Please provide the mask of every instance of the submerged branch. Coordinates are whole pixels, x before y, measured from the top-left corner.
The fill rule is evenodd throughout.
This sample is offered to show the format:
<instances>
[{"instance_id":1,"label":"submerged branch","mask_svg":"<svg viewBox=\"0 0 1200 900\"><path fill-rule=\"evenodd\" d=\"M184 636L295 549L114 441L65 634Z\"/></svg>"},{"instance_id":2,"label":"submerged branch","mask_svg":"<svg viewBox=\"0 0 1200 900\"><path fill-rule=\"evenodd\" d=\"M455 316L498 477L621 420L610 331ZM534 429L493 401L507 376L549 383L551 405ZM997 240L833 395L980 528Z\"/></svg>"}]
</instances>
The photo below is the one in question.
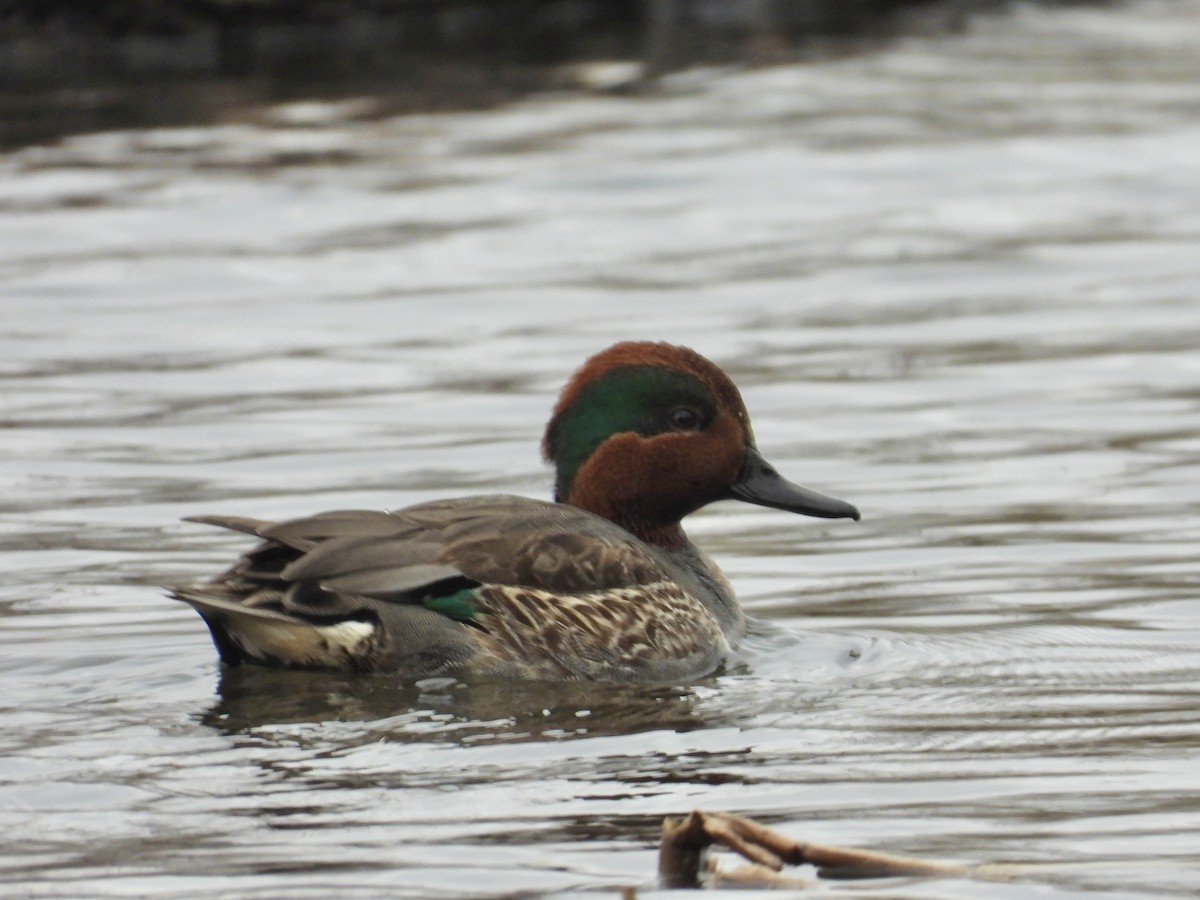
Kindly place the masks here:
<instances>
[{"instance_id":1,"label":"submerged branch","mask_svg":"<svg viewBox=\"0 0 1200 900\"><path fill-rule=\"evenodd\" d=\"M805 881L779 874L785 865L813 865L821 877L833 879L852 879L894 877L965 877L1001 880L1017 874L1016 867L955 865L865 850L817 844L787 837L755 821L727 813L696 811L683 818L664 819L659 859L659 876L665 887L696 888L706 881L749 886L792 888L805 885ZM726 872L711 861L705 866L705 852L714 846L721 846L738 853L751 864Z\"/></svg>"}]
</instances>

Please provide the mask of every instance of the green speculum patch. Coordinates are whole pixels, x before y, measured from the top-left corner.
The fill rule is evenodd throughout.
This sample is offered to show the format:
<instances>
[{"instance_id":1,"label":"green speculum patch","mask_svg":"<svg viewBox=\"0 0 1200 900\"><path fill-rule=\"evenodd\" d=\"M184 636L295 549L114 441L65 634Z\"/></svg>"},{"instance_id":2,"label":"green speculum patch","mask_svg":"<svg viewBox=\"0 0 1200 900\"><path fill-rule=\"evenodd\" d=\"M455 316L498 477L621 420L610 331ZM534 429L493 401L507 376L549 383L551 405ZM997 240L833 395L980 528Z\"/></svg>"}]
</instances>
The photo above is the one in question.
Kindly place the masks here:
<instances>
[{"instance_id":1,"label":"green speculum patch","mask_svg":"<svg viewBox=\"0 0 1200 900\"><path fill-rule=\"evenodd\" d=\"M632 432L647 436L671 431L670 412L680 406L687 406L699 412L704 426L715 416L716 405L710 391L698 378L688 373L660 366L645 365L614 369L584 387L573 404L561 413L552 426L549 444L556 470L555 499L561 502L570 496L571 487L580 468L604 441L616 434Z\"/></svg>"},{"instance_id":2,"label":"green speculum patch","mask_svg":"<svg viewBox=\"0 0 1200 900\"><path fill-rule=\"evenodd\" d=\"M422 604L425 608L460 622L471 623L480 611L474 604L475 596L475 588L467 588L448 595L428 598Z\"/></svg>"}]
</instances>

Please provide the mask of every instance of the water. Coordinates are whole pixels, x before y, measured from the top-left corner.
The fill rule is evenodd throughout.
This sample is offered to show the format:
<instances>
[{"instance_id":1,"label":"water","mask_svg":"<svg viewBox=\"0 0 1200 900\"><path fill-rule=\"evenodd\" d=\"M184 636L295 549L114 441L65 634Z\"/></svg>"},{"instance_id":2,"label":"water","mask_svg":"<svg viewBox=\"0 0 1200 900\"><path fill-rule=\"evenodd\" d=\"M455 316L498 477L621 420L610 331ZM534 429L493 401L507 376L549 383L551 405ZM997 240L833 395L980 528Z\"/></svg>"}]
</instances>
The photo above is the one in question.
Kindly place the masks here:
<instances>
[{"instance_id":1,"label":"water","mask_svg":"<svg viewBox=\"0 0 1200 900\"><path fill-rule=\"evenodd\" d=\"M698 807L750 814L801 838L967 862L1021 862L1035 867L1019 885L913 881L826 885L839 897L1194 897L1200 890L1200 688L1200 353L1200 3L1176 1L1109 8L1031 9L979 20L963 35L905 39L872 53L764 71L687 73L645 97L545 97L487 113L379 119L367 100L280 107L256 124L88 135L0 159L0 358L3 731L0 794L4 891L11 896L314 897L612 896L624 884L652 897L660 819ZM725 503L693 517L690 532L724 566L756 622L745 651L726 673L692 686L532 689L219 669L202 622L158 587L211 574L245 542L178 519L206 511L282 517L347 506L394 507L440 496L499 490L546 496L549 478L535 447L557 387L588 353L625 336L687 342L726 366L743 389L762 449L788 476L858 503L863 523L812 521Z\"/></svg>"}]
</instances>

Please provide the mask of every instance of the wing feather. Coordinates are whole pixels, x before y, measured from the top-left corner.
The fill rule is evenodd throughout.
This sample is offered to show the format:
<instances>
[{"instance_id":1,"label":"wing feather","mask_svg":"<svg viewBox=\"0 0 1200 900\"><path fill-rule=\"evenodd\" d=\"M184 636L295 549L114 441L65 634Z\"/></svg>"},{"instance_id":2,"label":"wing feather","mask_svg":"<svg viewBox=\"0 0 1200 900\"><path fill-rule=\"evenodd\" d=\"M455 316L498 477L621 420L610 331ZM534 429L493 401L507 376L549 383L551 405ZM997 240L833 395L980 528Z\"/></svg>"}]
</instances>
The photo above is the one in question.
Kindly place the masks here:
<instances>
[{"instance_id":1,"label":"wing feather","mask_svg":"<svg viewBox=\"0 0 1200 900\"><path fill-rule=\"evenodd\" d=\"M428 594L431 590L450 580L464 580L462 574L456 567L443 564L418 564L406 566L361 570L329 578L320 578L320 586L327 592L369 595L382 599L401 599L404 595L417 594Z\"/></svg>"},{"instance_id":2,"label":"wing feather","mask_svg":"<svg viewBox=\"0 0 1200 900\"><path fill-rule=\"evenodd\" d=\"M247 552L221 579L254 582L259 589L287 590L289 585L308 584L333 594L359 594L402 603L420 602L432 585L459 577L475 583L529 588L554 593L573 594L655 584L671 578L646 545L611 522L574 507L511 496L499 495L430 502L396 511L340 510L278 523L235 516L198 516L190 520L264 537L264 542Z\"/></svg>"}]
</instances>

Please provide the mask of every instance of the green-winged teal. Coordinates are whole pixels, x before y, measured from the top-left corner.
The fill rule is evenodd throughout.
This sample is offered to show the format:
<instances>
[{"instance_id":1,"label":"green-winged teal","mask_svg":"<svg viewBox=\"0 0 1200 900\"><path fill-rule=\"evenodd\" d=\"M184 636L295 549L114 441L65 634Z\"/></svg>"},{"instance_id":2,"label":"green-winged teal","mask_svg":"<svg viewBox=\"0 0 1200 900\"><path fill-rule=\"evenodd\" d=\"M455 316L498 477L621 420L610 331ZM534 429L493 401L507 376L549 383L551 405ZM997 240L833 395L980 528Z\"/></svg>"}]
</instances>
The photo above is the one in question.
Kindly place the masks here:
<instances>
[{"instance_id":1,"label":"green-winged teal","mask_svg":"<svg viewBox=\"0 0 1200 900\"><path fill-rule=\"evenodd\" d=\"M257 536L263 541L210 582L172 591L205 618L223 662L340 670L397 672L408 678L461 674L530 679L661 682L698 678L715 670L745 634L744 616L729 583L715 564L689 541L680 519L711 502L729 498L818 517L859 519L856 507L783 480L756 450L749 418L737 388L720 368L690 349L659 343L626 341L591 357L564 388L545 432L543 454L556 467L555 503L505 495L434 501L395 511L336 511L280 523L230 516L207 516L191 519Z\"/></svg>"}]
</instances>

